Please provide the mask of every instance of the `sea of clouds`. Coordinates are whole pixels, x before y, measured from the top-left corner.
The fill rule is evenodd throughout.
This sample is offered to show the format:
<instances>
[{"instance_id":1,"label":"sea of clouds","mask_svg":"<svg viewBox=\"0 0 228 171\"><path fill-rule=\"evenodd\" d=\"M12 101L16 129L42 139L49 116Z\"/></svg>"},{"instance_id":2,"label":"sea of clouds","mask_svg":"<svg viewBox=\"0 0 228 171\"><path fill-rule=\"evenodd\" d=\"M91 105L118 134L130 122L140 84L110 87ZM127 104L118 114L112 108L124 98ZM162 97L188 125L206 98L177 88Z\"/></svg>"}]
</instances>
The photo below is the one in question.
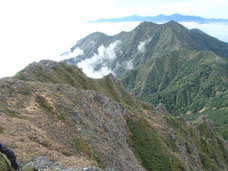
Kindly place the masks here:
<instances>
[{"instance_id":1,"label":"sea of clouds","mask_svg":"<svg viewBox=\"0 0 228 171\"><path fill-rule=\"evenodd\" d=\"M193 22L181 22L183 23L179 23L181 24L188 28L188 29L192 29L195 28L199 29L213 37L214 37L220 40L228 43L228 23L214 23L200 24Z\"/></svg>"}]
</instances>

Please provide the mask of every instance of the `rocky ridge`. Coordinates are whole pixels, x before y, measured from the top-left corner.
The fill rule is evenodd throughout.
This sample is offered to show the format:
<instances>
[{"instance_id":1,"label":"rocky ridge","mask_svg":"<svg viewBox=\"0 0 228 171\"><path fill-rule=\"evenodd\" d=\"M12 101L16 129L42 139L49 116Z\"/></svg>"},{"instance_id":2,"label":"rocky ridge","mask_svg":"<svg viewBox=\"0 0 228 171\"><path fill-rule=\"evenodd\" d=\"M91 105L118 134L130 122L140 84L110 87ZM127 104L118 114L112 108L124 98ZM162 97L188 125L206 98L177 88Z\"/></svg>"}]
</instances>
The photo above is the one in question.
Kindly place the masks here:
<instances>
[{"instance_id":1,"label":"rocky ridge","mask_svg":"<svg viewBox=\"0 0 228 171\"><path fill-rule=\"evenodd\" d=\"M99 163L102 165L108 166L115 169L126 170L136 168L139 170L143 170L133 154L127 143L129 131L127 128L124 116L127 112L122 105L112 101L101 93L90 90L78 90L68 85L58 85L27 82L17 80L7 79L1 81L0 85L1 89L1 105L4 111L2 115L9 115L14 114L16 118L21 118L21 120L28 120L32 123L32 127L37 127L37 129L48 130L44 132L45 133L36 131L31 128L29 137L15 137L19 139L18 143L30 141L43 147L40 149L36 149L40 152L34 151L34 153L42 152L42 148L46 148L50 150L53 148L61 153L59 157L62 158L61 155L71 156L77 152L77 150L85 154L85 156L90 157L98 153L99 157L103 159L104 163ZM16 152L21 151L20 152L26 153L16 142ZM27 156L23 156L18 156L23 160L27 158ZM90 148L95 149L95 151L90 151ZM67 126L66 122L71 126ZM87 143L90 142L90 147ZM33 152L31 150L30 156Z\"/></svg>"},{"instance_id":2,"label":"rocky ridge","mask_svg":"<svg viewBox=\"0 0 228 171\"><path fill-rule=\"evenodd\" d=\"M85 168L103 170L196 170L212 168L221 170L227 168L228 162L226 144L211 127L207 119L194 123L187 123L183 117L176 118L169 115L162 103L156 108L148 104L136 99L128 94L122 88L114 77L109 76L101 80L95 80L87 78L78 68L62 63L47 62L52 64L50 65L42 62L30 65L24 70L20 72L13 78L7 78L0 81L0 139L11 148L15 151L22 165L30 167L43 167L41 163L48 169L54 168L62 170L67 169L81 169ZM69 75L67 80L62 74ZM74 82L67 82L69 78ZM26 165L32 162L34 165ZM38 165L34 163L38 160ZM28 161L31 157L32 161ZM86 84L94 83L90 85Z\"/></svg>"}]
</instances>

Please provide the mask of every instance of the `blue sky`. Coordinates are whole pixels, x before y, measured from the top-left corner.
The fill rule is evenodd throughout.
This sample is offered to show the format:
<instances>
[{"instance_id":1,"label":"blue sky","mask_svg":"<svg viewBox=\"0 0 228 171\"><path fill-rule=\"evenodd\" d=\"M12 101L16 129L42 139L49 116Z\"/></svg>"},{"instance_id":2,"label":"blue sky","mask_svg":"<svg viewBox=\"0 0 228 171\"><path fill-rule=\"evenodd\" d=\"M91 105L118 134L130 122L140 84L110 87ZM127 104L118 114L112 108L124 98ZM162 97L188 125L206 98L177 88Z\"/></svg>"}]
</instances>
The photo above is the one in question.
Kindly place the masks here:
<instances>
[{"instance_id":1,"label":"blue sky","mask_svg":"<svg viewBox=\"0 0 228 171\"><path fill-rule=\"evenodd\" d=\"M129 15L129 13L134 14L142 15L145 16L150 15L148 16L161 14L167 14L167 15L175 13L179 13L187 15L198 15L203 17L214 18L228 18L228 14L226 11L228 7L228 1L224 0L121 0L110 0L110 5L112 4L114 8L119 9L120 15ZM118 16L118 13L114 15Z\"/></svg>"},{"instance_id":2,"label":"blue sky","mask_svg":"<svg viewBox=\"0 0 228 171\"><path fill-rule=\"evenodd\" d=\"M90 25L86 24L86 21L101 18L108 18L128 16L134 14L144 16L152 16L162 14L170 15L168 14L178 13L188 15L195 15L210 18L228 18L228 0L139 0L2 0L0 3L0 54L0 77L11 76L33 61L38 61L42 59L47 59L58 60L61 53L69 49L78 39L82 38L88 34L97 31L101 31L108 34L115 34L123 30L129 31L135 27L139 23L129 23L109 25L99 24L101 25ZM223 39L228 41L228 27L228 26L201 26L211 34L212 33L220 38L227 36ZM188 27L196 27L198 26L193 24Z\"/></svg>"}]
</instances>

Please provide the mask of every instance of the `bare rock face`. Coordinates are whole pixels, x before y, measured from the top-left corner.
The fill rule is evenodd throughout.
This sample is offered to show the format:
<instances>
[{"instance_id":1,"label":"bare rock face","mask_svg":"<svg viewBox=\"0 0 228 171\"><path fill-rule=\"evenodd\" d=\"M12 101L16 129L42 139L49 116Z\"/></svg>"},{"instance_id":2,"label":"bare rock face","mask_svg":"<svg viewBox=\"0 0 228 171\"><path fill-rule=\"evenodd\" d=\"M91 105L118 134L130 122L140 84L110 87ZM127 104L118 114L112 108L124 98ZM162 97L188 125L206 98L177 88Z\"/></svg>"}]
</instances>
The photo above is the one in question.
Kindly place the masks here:
<instances>
[{"instance_id":1,"label":"bare rock face","mask_svg":"<svg viewBox=\"0 0 228 171\"><path fill-rule=\"evenodd\" d=\"M27 143L26 147L24 147L25 143L16 141L17 148L15 148L15 152L22 151L22 144L26 155L34 154L35 155L44 155L45 150L47 157L52 158L64 166L64 161L71 158L75 159L77 165L77 155L80 158L88 156L87 162L88 167L93 166L105 168L107 170L144 170L134 155L127 142L130 134L124 117L127 113L126 109L119 103L112 101L102 93L90 90L81 90L74 88L69 85L54 84L46 83L28 82L11 79L5 79L0 82L1 108L3 117L8 117L8 115L12 115L17 118L18 128L15 128L15 132L11 131L9 132L15 140L17 138ZM9 121L17 123L15 119ZM24 128L29 135L25 135ZM4 133L7 134L8 130L4 130ZM38 161L45 161L42 158ZM52 167L53 165L46 161ZM21 124L22 121L26 124ZM100 166L96 165L97 162ZM18 137L15 137L16 133Z\"/></svg>"},{"instance_id":2,"label":"bare rock face","mask_svg":"<svg viewBox=\"0 0 228 171\"><path fill-rule=\"evenodd\" d=\"M141 124L139 134L145 136L152 137L150 147L154 147L154 142L161 143L157 146L166 152L166 161L173 159L179 163L176 169L189 170L203 170L205 156L210 158L211 154L216 154L216 161L212 159L208 160L208 167L212 167L222 169L227 167L222 156L227 154L222 140L219 140L213 130L213 123L205 116L201 117L197 122L195 126L185 121L184 117L175 118L168 114L163 104L159 104L156 109L145 103L137 109L126 108L121 104L110 99L101 92L92 90L83 90L75 88L68 84L57 84L27 81L22 81L15 79L7 78L0 81L0 138L2 142L14 150L17 155L19 162L28 167L34 167L41 170L55 170L76 171L80 170L93 171L98 171L102 170L109 171L121 170L138 171L145 170L141 165L144 161L158 156L151 156L160 152L152 148L143 148L138 151L134 147L138 145L143 147L147 147L147 143L141 142L138 138L134 139L137 134L133 131L139 128L136 125ZM150 161L151 167L159 163L157 167L163 166L164 161L159 158L155 162ZM130 127L129 120L135 121L133 127ZM141 153L148 154L145 151L153 152L145 157ZM137 160L135 155L141 159L142 163ZM147 169L150 170L146 165L142 165ZM126 118L129 121L127 126ZM210 149L210 151L205 151L205 149ZM203 151L204 156L200 155ZM24 161L31 158L28 162Z\"/></svg>"},{"instance_id":3,"label":"bare rock face","mask_svg":"<svg viewBox=\"0 0 228 171\"><path fill-rule=\"evenodd\" d=\"M214 131L215 129L214 124L212 120L210 120L208 115L203 115L199 117L196 121L196 123L200 124L205 123L207 124L210 130Z\"/></svg>"},{"instance_id":4,"label":"bare rock face","mask_svg":"<svg viewBox=\"0 0 228 171\"><path fill-rule=\"evenodd\" d=\"M167 112L166 108L163 103L159 103L157 107L156 108L159 114L160 113L163 114L161 113L166 113Z\"/></svg>"},{"instance_id":5,"label":"bare rock face","mask_svg":"<svg viewBox=\"0 0 228 171\"><path fill-rule=\"evenodd\" d=\"M95 167L79 168L67 168L51 161L46 158L47 157L41 156L36 156L38 157L33 157L29 159L28 160L26 164L25 163L21 170L28 170L29 168L33 168L33 170L44 170L49 171L53 170L58 171L102 171L102 169Z\"/></svg>"},{"instance_id":6,"label":"bare rock face","mask_svg":"<svg viewBox=\"0 0 228 171\"><path fill-rule=\"evenodd\" d=\"M95 91L89 90L83 91L67 89L62 89L66 97L72 100L75 106L69 106L65 105L64 108L71 111L68 115L68 121L72 123L76 127L79 132L96 152L104 163L104 165L111 169L124 170L144 170L140 165L136 159L133 153L129 147L127 141L129 132L124 115L126 115L126 109L120 104L116 102L112 101L101 93ZM60 102L58 103L62 105L64 103Z\"/></svg>"}]
</instances>

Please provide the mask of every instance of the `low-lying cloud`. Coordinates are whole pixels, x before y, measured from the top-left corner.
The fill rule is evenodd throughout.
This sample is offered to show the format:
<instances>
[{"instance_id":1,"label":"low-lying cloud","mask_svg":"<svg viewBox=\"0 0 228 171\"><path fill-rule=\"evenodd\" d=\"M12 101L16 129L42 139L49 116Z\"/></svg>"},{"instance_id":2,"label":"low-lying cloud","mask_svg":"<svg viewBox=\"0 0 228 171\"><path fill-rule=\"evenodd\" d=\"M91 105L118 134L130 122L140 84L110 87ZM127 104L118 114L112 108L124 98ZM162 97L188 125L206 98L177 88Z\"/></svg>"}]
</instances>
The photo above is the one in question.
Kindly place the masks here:
<instances>
[{"instance_id":1,"label":"low-lying cloud","mask_svg":"<svg viewBox=\"0 0 228 171\"><path fill-rule=\"evenodd\" d=\"M137 47L139 53L144 53L146 50L146 44L148 44L151 40L151 38L145 40L141 42L140 41Z\"/></svg>"},{"instance_id":2,"label":"low-lying cloud","mask_svg":"<svg viewBox=\"0 0 228 171\"><path fill-rule=\"evenodd\" d=\"M84 60L78 63L77 66L82 69L82 70L88 77L97 78L101 78L104 76L109 74L110 73L114 74L112 70L108 67L108 63L116 59L116 52L118 49L118 45L122 42L118 40L109 45L109 46L105 48L104 45L101 45L98 49L98 53L93 55L92 57ZM99 69L97 70L94 68L98 67L99 65Z\"/></svg>"},{"instance_id":3,"label":"low-lying cloud","mask_svg":"<svg viewBox=\"0 0 228 171\"><path fill-rule=\"evenodd\" d=\"M66 52L61 55L61 59L59 60L62 60L76 57L80 55L83 55L84 53L84 51L79 48L74 49L71 53L71 50L70 52Z\"/></svg>"},{"instance_id":4,"label":"low-lying cloud","mask_svg":"<svg viewBox=\"0 0 228 171\"><path fill-rule=\"evenodd\" d=\"M79 63L81 64L77 66L80 68L82 68L82 70L88 77L97 79L107 75L110 73L112 73L114 75L113 71L109 68L107 66L103 66L97 71L95 71L93 67L88 64L84 63Z\"/></svg>"},{"instance_id":5,"label":"low-lying cloud","mask_svg":"<svg viewBox=\"0 0 228 171\"><path fill-rule=\"evenodd\" d=\"M133 60L131 60L125 63L126 69L126 70L130 70L133 69L134 64L133 66Z\"/></svg>"}]
</instances>

